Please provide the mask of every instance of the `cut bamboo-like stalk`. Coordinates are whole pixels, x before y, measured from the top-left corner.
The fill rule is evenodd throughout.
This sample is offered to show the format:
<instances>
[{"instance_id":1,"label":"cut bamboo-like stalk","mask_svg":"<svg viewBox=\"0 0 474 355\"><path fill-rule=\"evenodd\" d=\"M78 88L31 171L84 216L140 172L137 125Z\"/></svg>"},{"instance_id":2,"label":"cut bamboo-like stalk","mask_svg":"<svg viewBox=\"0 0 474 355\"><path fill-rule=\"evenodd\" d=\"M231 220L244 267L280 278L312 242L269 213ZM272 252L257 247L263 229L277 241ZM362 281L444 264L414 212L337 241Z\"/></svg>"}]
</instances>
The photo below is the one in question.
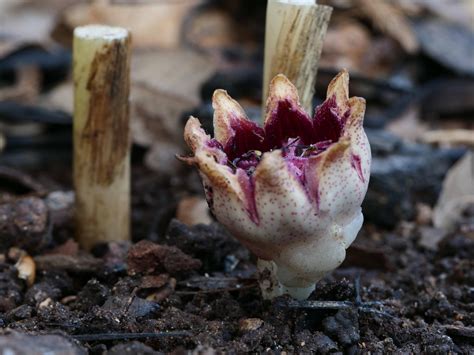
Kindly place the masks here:
<instances>
[{"instance_id":1,"label":"cut bamboo-like stalk","mask_svg":"<svg viewBox=\"0 0 474 355\"><path fill-rule=\"evenodd\" d=\"M331 6L317 5L315 0L269 0L267 10L266 19L263 100L263 106L266 100L270 81L276 75L281 73L286 75L295 85L298 90L301 104L307 111L311 113L318 65L325 35L332 11Z\"/></svg>"},{"instance_id":2,"label":"cut bamboo-like stalk","mask_svg":"<svg viewBox=\"0 0 474 355\"><path fill-rule=\"evenodd\" d=\"M129 119L130 55L130 33L123 28L93 25L76 28L74 32L73 50L74 68L74 184L76 196L76 237L80 244L87 249L99 242L126 240L130 239L130 142Z\"/></svg>"}]
</instances>

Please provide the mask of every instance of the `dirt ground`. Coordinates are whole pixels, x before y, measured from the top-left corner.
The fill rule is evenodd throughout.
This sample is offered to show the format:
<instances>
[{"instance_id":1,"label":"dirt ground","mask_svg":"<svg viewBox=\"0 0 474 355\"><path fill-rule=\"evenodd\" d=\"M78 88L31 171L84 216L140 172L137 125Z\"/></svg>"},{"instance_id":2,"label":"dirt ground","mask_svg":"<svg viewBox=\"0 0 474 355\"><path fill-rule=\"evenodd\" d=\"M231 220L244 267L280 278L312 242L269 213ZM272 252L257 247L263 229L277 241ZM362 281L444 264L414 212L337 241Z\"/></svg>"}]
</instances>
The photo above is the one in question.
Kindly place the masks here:
<instances>
[{"instance_id":1,"label":"dirt ground","mask_svg":"<svg viewBox=\"0 0 474 355\"><path fill-rule=\"evenodd\" d=\"M71 211L50 213L56 238L23 247L35 256L36 278L31 286L18 277L19 249L10 249L2 258L0 278L0 301L1 321L12 344L37 344L39 338L31 336L24 339L16 331L64 336L69 353L81 353L86 349L94 354L118 354L122 353L149 354L160 352L182 353L189 349L199 353L229 352L326 353L470 353L474 352L473 339L474 269L473 265L474 241L460 231L436 238L434 229L415 222L403 222L392 231L385 231L370 225L364 227L342 266L318 283L316 290L307 302L296 302L282 296L271 302L262 300L258 287L254 258L217 223L188 227L173 218L177 203L183 194L201 190L199 179L191 170L174 179L164 179L143 168L136 168L134 172L133 213L133 243L115 243L97 246L90 254L79 250L71 238ZM40 179L56 189L62 184L43 174Z\"/></svg>"}]
</instances>

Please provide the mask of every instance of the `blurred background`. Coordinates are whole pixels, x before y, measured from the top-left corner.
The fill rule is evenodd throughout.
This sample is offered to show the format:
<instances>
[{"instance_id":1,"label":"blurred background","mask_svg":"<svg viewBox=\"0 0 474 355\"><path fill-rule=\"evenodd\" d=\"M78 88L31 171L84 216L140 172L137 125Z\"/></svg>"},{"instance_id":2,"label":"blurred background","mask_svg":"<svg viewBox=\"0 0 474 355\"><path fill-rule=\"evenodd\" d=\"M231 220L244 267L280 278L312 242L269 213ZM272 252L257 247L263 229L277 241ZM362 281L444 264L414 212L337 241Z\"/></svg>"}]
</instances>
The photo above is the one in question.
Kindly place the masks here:
<instances>
[{"instance_id":1,"label":"blurred background","mask_svg":"<svg viewBox=\"0 0 474 355\"><path fill-rule=\"evenodd\" d=\"M212 109L210 101L213 90L223 87L244 106L250 118L260 120L260 110L266 1L165 0L92 0L1 0L0 5L0 152L0 187L3 201L16 194L31 190L71 189L71 135L72 111L71 42L72 30L79 25L98 23L127 27L133 34L131 109L133 138L134 188L159 191L173 201L163 215L173 215L183 194L201 194L198 179L182 179L191 170L175 159L175 154L185 152L182 136L183 125L190 113L199 117L208 132L212 134ZM351 95L364 96L368 102L365 123L372 146L374 159L370 189L364 207L367 220L383 227L393 228L400 220L431 219L446 173L474 144L474 2L470 0L326 0L318 2L334 7L321 59L314 106L322 102L328 82L343 67L351 73ZM459 177L463 193L472 190L472 174ZM437 224L453 224L452 216L441 215ZM35 176L34 181L25 182L24 171ZM151 176L161 188L148 186ZM152 207L164 205L153 198Z\"/></svg>"},{"instance_id":2,"label":"blurred background","mask_svg":"<svg viewBox=\"0 0 474 355\"><path fill-rule=\"evenodd\" d=\"M260 122L266 0L0 0L0 347L23 354L39 348L37 337L4 336L4 328L68 335L80 340L92 354L154 353L150 347L165 353L185 354L184 349L197 349L195 353L246 352L329 353L472 354L474 334L474 83L474 0L317 0L334 8L323 49L313 106L323 101L328 83L342 67L350 70L350 94L367 99L365 125L373 153L371 179L363 210L366 222L339 268L320 281L310 300L344 301L340 311L308 308L298 310L279 302L263 303L257 284L255 261L246 249L234 239L210 216L197 170L177 160L174 154L187 154L182 135L184 124L191 113L200 119L208 133L212 133L212 92L223 87L242 104L250 118ZM132 242L100 243L89 252L81 250L74 240L74 193L72 189L72 117L73 97L71 41L73 28L93 22L130 28L133 39L131 78L132 170ZM57 337L39 343L52 348L45 353L58 353L66 338ZM376 302L372 305L359 307L359 300ZM170 338L168 331L186 331ZM114 343L119 348L107 352Z\"/></svg>"}]
</instances>

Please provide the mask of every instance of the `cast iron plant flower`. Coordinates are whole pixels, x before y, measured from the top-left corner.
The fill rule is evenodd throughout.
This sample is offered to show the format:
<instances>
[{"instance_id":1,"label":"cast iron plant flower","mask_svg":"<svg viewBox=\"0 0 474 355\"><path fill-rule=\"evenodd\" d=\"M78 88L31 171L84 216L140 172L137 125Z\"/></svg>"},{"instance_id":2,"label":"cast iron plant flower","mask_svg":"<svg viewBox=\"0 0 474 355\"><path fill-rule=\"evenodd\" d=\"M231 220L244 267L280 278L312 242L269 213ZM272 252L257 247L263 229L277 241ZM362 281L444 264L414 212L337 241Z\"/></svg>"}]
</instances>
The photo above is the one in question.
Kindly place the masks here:
<instances>
[{"instance_id":1,"label":"cast iron plant flower","mask_svg":"<svg viewBox=\"0 0 474 355\"><path fill-rule=\"evenodd\" d=\"M191 116L186 124L184 138L195 155L184 160L197 166L203 181L207 200L214 215L236 238L259 258L259 268L269 270L272 278L260 284L265 297L270 298L286 292L298 299L307 298L320 278L340 265L345 257L345 250L354 240L363 223L363 217L360 207L366 193L369 179L371 159L370 147L363 126L365 100L358 97L348 98L348 72L342 71L330 83L324 103L317 107L313 119L301 108L296 88L284 75L278 75L271 81L263 129L248 119L241 106L223 90L216 90L213 96L215 139L205 134L198 119Z\"/></svg>"}]
</instances>

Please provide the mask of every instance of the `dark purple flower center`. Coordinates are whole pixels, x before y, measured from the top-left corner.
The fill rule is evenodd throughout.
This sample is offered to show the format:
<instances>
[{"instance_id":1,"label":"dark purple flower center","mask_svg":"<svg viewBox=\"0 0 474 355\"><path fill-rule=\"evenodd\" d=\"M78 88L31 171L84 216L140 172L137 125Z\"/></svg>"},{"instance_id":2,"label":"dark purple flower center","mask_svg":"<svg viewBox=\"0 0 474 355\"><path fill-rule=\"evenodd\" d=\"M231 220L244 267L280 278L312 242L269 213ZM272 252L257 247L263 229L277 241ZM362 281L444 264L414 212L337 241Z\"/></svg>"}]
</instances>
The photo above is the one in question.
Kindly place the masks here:
<instances>
[{"instance_id":1,"label":"dark purple flower center","mask_svg":"<svg viewBox=\"0 0 474 355\"><path fill-rule=\"evenodd\" d=\"M317 181L307 179L306 173L309 166L309 158L318 155L340 139L350 112L341 113L334 96L318 107L313 118L289 100L281 100L271 114L264 127L259 127L256 123L241 117L232 118L230 124L233 133L227 142L223 145L215 139L209 141L208 146L224 152L227 158L222 157L220 163L228 165L236 175L245 197L246 208L251 219L257 224L259 223L259 216L256 209L254 172L265 152L280 149L289 169L306 190L311 201L318 205L319 197ZM356 158L352 164L360 169L360 162ZM212 198L210 203L212 207Z\"/></svg>"},{"instance_id":2,"label":"dark purple flower center","mask_svg":"<svg viewBox=\"0 0 474 355\"><path fill-rule=\"evenodd\" d=\"M343 132L344 126L350 113L340 114L335 98L334 96L317 107L313 120L302 110L289 100L280 101L263 128L251 121L237 118L231 119L231 129L235 132L224 146L214 139L209 142L210 146L219 148L227 154L228 164L234 171L241 168L251 176L259 163L264 153L276 149L281 149L286 161L295 169L294 174L299 175L298 170L303 171L304 163L308 157L320 154L332 144L339 140Z\"/></svg>"}]
</instances>

